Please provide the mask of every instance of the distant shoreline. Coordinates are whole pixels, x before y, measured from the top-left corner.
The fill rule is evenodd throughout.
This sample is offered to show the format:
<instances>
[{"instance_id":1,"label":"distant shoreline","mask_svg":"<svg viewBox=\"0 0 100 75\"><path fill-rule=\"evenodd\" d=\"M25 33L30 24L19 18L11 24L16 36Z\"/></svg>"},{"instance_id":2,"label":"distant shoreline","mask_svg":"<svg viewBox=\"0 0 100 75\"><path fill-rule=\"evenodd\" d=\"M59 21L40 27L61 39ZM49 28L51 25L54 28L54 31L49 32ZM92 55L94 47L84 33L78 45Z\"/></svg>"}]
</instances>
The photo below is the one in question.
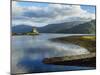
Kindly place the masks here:
<instances>
[{"instance_id":1,"label":"distant shoreline","mask_svg":"<svg viewBox=\"0 0 100 75\"><path fill-rule=\"evenodd\" d=\"M74 34L62 33L37 33L40 34L63 34L67 35L66 34L71 35L82 36L86 36L84 35L89 36L95 36L95 34ZM26 33L19 33L21 34L18 33L14 34L16 33L12 33L12 35L29 35Z\"/></svg>"},{"instance_id":2,"label":"distant shoreline","mask_svg":"<svg viewBox=\"0 0 100 75\"><path fill-rule=\"evenodd\" d=\"M17 35L39 35L39 33L12 33L12 36Z\"/></svg>"}]
</instances>

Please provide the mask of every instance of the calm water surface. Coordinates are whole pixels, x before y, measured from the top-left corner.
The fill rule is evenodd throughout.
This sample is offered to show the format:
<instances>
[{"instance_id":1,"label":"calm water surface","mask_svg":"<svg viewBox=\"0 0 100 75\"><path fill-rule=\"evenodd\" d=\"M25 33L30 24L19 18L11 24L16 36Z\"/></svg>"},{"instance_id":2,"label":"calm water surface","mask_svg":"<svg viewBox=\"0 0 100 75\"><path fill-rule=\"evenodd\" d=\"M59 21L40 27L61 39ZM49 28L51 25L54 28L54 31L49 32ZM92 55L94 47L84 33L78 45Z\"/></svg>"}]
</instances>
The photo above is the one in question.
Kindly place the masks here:
<instances>
[{"instance_id":1,"label":"calm water surface","mask_svg":"<svg viewBox=\"0 0 100 75\"><path fill-rule=\"evenodd\" d=\"M12 36L12 66L11 70L12 68L12 73L29 73L33 72L31 73L43 72L60 71L78 70L86 69L90 69L89 67L85 67L73 66L69 66L55 65L51 65L45 64L42 62L44 58L48 58L58 56L66 56L77 55L87 53L88 53L90 52L86 49L77 45L69 43L62 43L50 41L49 39L60 37L69 36L74 36L75 34L74 35L70 34L39 34L41 35L31 36Z\"/></svg>"}]
</instances>

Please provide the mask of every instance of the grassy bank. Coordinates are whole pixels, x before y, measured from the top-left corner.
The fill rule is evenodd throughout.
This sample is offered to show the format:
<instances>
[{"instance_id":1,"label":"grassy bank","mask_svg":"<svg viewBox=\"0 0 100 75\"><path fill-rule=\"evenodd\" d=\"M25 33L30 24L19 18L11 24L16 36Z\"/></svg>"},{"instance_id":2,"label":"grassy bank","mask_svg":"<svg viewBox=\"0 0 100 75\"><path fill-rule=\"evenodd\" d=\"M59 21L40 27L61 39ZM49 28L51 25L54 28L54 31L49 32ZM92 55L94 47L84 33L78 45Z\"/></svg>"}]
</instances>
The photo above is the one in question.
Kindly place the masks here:
<instances>
[{"instance_id":1,"label":"grassy bank","mask_svg":"<svg viewBox=\"0 0 100 75\"><path fill-rule=\"evenodd\" d=\"M90 36L86 35L84 36L76 36L64 37L52 39L50 40L54 41L68 43L66 42L71 43L78 45L87 49L91 52L96 52L96 37L94 36Z\"/></svg>"},{"instance_id":2,"label":"grassy bank","mask_svg":"<svg viewBox=\"0 0 100 75\"><path fill-rule=\"evenodd\" d=\"M12 33L12 37L14 35L39 35L39 33Z\"/></svg>"},{"instance_id":3,"label":"grassy bank","mask_svg":"<svg viewBox=\"0 0 100 75\"><path fill-rule=\"evenodd\" d=\"M90 67L94 67L95 69L96 65L96 41L95 36L72 36L68 37L65 37L52 39L50 40L58 42L69 43L67 42L72 43L78 45L85 48L89 50L91 52L89 54L85 54L72 56L66 56L58 57L46 58L42 61L46 64L60 65L75 66L81 66Z\"/></svg>"}]
</instances>

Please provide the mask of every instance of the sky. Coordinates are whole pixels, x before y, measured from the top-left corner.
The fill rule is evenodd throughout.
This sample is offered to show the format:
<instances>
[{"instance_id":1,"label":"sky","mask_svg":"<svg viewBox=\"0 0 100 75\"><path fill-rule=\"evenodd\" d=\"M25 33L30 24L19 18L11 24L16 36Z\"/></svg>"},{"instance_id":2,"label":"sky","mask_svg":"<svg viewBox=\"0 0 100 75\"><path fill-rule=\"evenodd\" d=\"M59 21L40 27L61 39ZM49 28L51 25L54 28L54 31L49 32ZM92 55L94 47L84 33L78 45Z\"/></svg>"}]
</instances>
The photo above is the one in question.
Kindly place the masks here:
<instances>
[{"instance_id":1,"label":"sky","mask_svg":"<svg viewBox=\"0 0 100 75\"><path fill-rule=\"evenodd\" d=\"M13 27L15 25L19 25L23 24L33 26L39 27L44 26L49 24L60 23L66 22L77 21L89 21L93 19L95 19L95 6L83 5L76 5L60 4L47 3L31 2L17 2L13 1L12 4L12 23Z\"/></svg>"}]
</instances>

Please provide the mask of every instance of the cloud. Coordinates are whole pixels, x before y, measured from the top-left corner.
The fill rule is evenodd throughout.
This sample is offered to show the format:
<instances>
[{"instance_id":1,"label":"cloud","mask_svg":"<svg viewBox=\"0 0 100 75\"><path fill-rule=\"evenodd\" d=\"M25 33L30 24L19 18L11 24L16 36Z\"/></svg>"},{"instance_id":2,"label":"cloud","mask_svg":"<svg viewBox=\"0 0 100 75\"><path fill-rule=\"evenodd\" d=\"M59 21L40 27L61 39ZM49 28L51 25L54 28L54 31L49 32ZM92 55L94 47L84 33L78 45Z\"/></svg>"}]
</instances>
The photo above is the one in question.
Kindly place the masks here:
<instances>
[{"instance_id":1,"label":"cloud","mask_svg":"<svg viewBox=\"0 0 100 75\"><path fill-rule=\"evenodd\" d=\"M18 24L22 23L20 24L24 23L29 24L35 26L43 26L48 24L57 23L72 21L83 20L88 20L95 19L95 14L93 13L87 12L87 11L82 9L81 6L77 5L69 5L53 4L47 4L49 5L45 7L29 6L25 7L21 6L18 5L18 2L14 2L13 0L12 5L12 16L13 24Z\"/></svg>"}]
</instances>

